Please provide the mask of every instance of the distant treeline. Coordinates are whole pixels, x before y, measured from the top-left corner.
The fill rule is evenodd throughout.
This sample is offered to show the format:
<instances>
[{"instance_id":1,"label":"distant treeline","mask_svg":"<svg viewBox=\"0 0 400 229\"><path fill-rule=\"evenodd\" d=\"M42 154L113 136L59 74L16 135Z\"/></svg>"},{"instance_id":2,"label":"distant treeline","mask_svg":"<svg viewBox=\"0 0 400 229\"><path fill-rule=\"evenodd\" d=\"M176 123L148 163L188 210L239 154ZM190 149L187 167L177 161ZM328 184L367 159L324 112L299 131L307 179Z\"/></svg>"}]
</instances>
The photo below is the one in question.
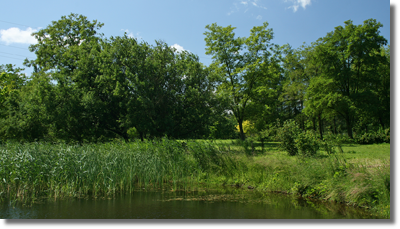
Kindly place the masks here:
<instances>
[{"instance_id":1,"label":"distant treeline","mask_svg":"<svg viewBox=\"0 0 400 229\"><path fill-rule=\"evenodd\" d=\"M372 19L367 20L361 25L355 25L349 20L312 44L293 49L289 44L281 46L271 43L274 34L266 22L251 29L249 37L235 37L233 26L223 27L214 24L206 26L205 38L207 54L212 55L213 63L209 66L202 65L197 56L187 51L179 52L162 41L156 41L154 46L127 36L106 38L97 31L104 25L95 21L89 21L85 16L71 14L34 33L38 43L30 46L30 51L36 54L36 60L25 60L24 65L35 69L30 76L20 73L24 70L8 64L0 66L0 142L9 140L63 142L102 142L117 138L127 140L134 139L157 138L166 136L177 139L192 138L245 138L245 135L263 135L280 121L294 119L303 130L312 129L318 131L321 137L327 131L337 134L345 133L351 138L355 135L390 127L390 49L385 38L379 34L380 23Z\"/></svg>"}]
</instances>

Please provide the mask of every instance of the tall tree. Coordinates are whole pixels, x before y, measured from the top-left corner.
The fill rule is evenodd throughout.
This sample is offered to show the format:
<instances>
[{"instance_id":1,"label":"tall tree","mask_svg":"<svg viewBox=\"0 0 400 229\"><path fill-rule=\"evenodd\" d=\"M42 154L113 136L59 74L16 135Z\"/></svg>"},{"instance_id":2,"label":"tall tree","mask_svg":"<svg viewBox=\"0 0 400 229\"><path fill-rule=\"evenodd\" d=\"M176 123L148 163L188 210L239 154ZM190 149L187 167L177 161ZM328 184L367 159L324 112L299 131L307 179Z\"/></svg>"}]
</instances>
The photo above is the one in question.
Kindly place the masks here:
<instances>
[{"instance_id":1,"label":"tall tree","mask_svg":"<svg viewBox=\"0 0 400 229\"><path fill-rule=\"evenodd\" d=\"M98 54L101 49L101 35L96 32L104 25L96 21L90 22L84 15L71 14L68 16L63 16L59 21L53 21L51 25L33 34L39 43L30 46L30 50L36 54L36 59L31 61L25 60L25 65L34 67L34 71L40 75L46 75L54 85L55 95L54 100L56 105L52 112L55 119L55 124L57 132L57 137L65 140L70 139L80 142L94 140L102 135L111 136L102 129L94 118L87 106L88 90L83 89L94 88L94 82L100 70L93 65L88 65L99 58L94 58L94 54Z\"/></svg>"},{"instance_id":2,"label":"tall tree","mask_svg":"<svg viewBox=\"0 0 400 229\"><path fill-rule=\"evenodd\" d=\"M307 109L313 109L313 107L321 107L332 109L345 120L349 137L353 138L353 129L357 115L357 110L362 108L365 104L372 100L366 98L373 96L371 92L372 84L379 73L378 68L383 59L380 53L381 47L387 43L386 39L379 35L379 28L383 26L374 19L365 20L363 25L353 25L352 21L345 21L345 27L340 26L336 27L334 31L329 33L323 38L319 40L315 50L316 54L315 59L319 64L321 71L318 77L313 78L310 83L310 87L308 93L308 99L306 105Z\"/></svg>"},{"instance_id":3,"label":"tall tree","mask_svg":"<svg viewBox=\"0 0 400 229\"><path fill-rule=\"evenodd\" d=\"M264 22L262 26L256 26L251 29L249 38L236 37L234 32L235 27L229 26L225 27L219 26L215 23L205 26L208 31L204 32L206 44L206 54L211 55L213 59L212 68L214 68L216 78L212 79L218 84L218 93L222 94L230 98L230 109L233 113L239 126L240 133L240 137L243 141L246 138L243 130L243 121L245 121L251 100L258 82L261 77L266 77L268 67L271 61L271 49L273 46L270 42L273 38L273 33L272 29L267 29L268 23Z\"/></svg>"}]
</instances>

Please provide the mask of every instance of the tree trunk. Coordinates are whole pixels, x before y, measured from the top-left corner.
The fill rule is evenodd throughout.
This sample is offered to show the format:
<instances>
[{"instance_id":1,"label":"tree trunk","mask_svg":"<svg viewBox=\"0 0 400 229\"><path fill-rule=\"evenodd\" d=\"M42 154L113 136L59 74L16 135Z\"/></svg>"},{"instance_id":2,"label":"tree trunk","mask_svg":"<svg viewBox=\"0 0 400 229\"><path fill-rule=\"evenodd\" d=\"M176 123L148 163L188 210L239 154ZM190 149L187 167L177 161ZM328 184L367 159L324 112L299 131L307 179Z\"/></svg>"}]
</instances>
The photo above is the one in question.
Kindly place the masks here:
<instances>
[{"instance_id":1,"label":"tree trunk","mask_svg":"<svg viewBox=\"0 0 400 229\"><path fill-rule=\"evenodd\" d=\"M240 133L240 138L243 142L245 139L245 134L244 133L242 124L243 120L240 120L238 121Z\"/></svg>"},{"instance_id":2,"label":"tree trunk","mask_svg":"<svg viewBox=\"0 0 400 229\"><path fill-rule=\"evenodd\" d=\"M351 121L349 115L347 118L346 116L346 121L347 133L350 138L353 139L353 135Z\"/></svg>"},{"instance_id":3,"label":"tree trunk","mask_svg":"<svg viewBox=\"0 0 400 229\"><path fill-rule=\"evenodd\" d=\"M139 132L140 138L143 143L144 139L143 132Z\"/></svg>"}]
</instances>

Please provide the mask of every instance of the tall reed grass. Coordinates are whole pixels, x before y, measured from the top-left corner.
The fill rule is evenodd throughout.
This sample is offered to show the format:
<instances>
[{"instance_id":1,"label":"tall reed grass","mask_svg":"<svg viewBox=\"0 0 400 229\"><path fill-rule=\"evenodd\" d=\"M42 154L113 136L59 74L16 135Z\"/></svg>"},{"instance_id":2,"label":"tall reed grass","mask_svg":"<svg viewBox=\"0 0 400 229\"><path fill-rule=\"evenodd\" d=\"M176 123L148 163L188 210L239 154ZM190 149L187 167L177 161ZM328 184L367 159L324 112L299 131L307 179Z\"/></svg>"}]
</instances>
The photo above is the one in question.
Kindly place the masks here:
<instances>
[{"instance_id":1,"label":"tall reed grass","mask_svg":"<svg viewBox=\"0 0 400 229\"><path fill-rule=\"evenodd\" d=\"M58 197L73 196L77 197L91 195L97 196L102 195L113 195L119 192L133 192L135 188L178 189L196 188L201 180L206 181L210 173L223 174L227 165L226 157L209 144L191 141L184 145L178 142L165 139L156 141L134 142L128 144L122 143L115 143L75 145L36 143L19 144L15 143L7 143L0 146L0 196L5 197L34 200L40 197Z\"/></svg>"},{"instance_id":2,"label":"tall reed grass","mask_svg":"<svg viewBox=\"0 0 400 229\"><path fill-rule=\"evenodd\" d=\"M305 198L314 198L370 208L382 218L390 218L390 161L378 166L365 165L361 163L350 163L339 154L324 155L320 154L315 157L291 157L283 152L269 152L265 155L252 156L231 146L200 141L179 142L166 139L152 141L121 143L116 142L97 144L74 145L41 143L7 143L0 145L0 198L34 202L41 198L104 196L112 196L118 193L131 193L138 189L185 190L195 190L225 186L239 187L271 192L281 192L301 196Z\"/></svg>"}]
</instances>

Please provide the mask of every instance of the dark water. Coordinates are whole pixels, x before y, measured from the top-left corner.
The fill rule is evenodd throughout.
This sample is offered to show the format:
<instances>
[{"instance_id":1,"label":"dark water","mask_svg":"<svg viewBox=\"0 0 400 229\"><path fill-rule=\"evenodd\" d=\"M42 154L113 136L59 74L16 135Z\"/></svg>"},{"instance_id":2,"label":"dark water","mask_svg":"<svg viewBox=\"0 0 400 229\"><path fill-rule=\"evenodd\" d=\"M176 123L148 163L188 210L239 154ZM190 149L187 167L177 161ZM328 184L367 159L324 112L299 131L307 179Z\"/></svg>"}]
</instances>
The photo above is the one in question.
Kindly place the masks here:
<instances>
[{"instance_id":1,"label":"dark water","mask_svg":"<svg viewBox=\"0 0 400 229\"><path fill-rule=\"evenodd\" d=\"M28 206L24 206L20 204L13 204L8 201L0 206L0 218L7 219L126 219L243 219L359 219L371 217L362 210L337 204L312 202L278 194L265 194L254 192L250 190L219 190L221 191L195 192L153 192L139 191L129 195L122 195L109 199L105 198L85 199L70 198L61 200L48 200Z\"/></svg>"}]
</instances>

